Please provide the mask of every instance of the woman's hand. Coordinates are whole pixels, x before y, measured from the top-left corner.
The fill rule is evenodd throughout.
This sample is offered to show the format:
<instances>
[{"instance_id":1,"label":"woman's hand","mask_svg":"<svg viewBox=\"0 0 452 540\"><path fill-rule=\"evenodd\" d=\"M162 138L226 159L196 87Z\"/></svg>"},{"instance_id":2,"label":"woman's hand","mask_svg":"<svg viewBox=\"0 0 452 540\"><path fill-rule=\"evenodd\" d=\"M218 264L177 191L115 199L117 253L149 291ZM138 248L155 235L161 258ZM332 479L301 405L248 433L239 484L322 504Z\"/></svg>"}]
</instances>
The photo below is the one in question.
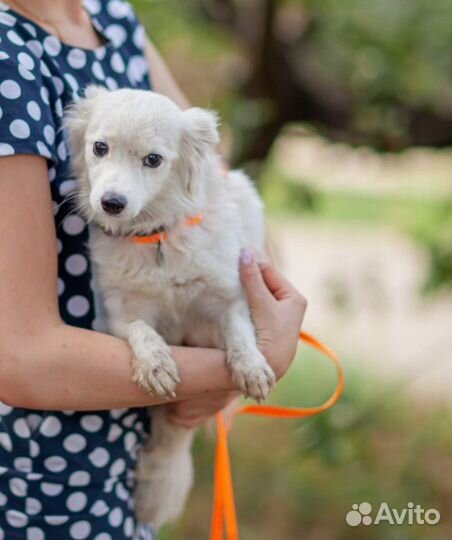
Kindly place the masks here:
<instances>
[{"instance_id":1,"label":"woman's hand","mask_svg":"<svg viewBox=\"0 0 452 540\"><path fill-rule=\"evenodd\" d=\"M257 336L258 346L279 379L285 374L292 362L296 352L301 326L307 306L307 301L300 293L267 262L257 263L254 254L246 248L241 254L240 260L241 264L240 269L242 283L245 290Z\"/></svg>"},{"instance_id":2,"label":"woman's hand","mask_svg":"<svg viewBox=\"0 0 452 540\"><path fill-rule=\"evenodd\" d=\"M226 408L234 408L234 401L238 401L240 394L239 392L223 392L194 398L187 400L176 401L168 404L166 409L168 420L172 423L187 428L194 428L203 423L220 411Z\"/></svg>"}]
</instances>

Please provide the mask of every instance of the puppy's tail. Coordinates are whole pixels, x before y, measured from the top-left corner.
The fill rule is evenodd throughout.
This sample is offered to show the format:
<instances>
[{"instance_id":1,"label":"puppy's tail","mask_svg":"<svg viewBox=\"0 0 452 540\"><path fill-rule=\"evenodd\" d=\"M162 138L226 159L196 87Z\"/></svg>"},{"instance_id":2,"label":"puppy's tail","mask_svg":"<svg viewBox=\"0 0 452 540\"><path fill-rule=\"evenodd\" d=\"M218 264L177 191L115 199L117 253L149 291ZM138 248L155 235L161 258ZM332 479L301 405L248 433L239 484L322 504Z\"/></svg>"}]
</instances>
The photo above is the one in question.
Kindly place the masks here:
<instances>
[{"instance_id":1,"label":"puppy's tail","mask_svg":"<svg viewBox=\"0 0 452 540\"><path fill-rule=\"evenodd\" d=\"M191 453L191 445L195 431L170 424L166 419L164 406L153 407L152 414L152 433L149 447L143 449L141 454L137 471L137 483L135 496L136 514L139 521L152 523L155 528L159 529L163 524L176 520L182 513L193 482L193 467Z\"/></svg>"}]
</instances>

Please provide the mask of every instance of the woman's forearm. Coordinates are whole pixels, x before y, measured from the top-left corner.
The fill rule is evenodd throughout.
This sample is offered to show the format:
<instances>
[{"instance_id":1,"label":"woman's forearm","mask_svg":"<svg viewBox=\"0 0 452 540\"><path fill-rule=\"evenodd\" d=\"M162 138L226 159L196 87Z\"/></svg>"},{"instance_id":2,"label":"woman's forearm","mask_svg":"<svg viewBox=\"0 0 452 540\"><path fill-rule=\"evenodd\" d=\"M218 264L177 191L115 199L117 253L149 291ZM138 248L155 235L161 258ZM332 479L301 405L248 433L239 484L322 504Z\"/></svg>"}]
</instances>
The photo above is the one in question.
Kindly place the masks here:
<instances>
[{"instance_id":1,"label":"woman's forearm","mask_svg":"<svg viewBox=\"0 0 452 540\"><path fill-rule=\"evenodd\" d=\"M13 406L33 409L54 410L99 410L154 405L168 402L165 398L151 396L133 382L130 364L132 353L126 341L108 335L60 324L51 328L35 339L26 339L12 351L2 351L0 369L0 399ZM173 356L179 370L181 381L176 390L177 399L185 399L209 393L234 390L223 352L213 349L173 347Z\"/></svg>"}]
</instances>

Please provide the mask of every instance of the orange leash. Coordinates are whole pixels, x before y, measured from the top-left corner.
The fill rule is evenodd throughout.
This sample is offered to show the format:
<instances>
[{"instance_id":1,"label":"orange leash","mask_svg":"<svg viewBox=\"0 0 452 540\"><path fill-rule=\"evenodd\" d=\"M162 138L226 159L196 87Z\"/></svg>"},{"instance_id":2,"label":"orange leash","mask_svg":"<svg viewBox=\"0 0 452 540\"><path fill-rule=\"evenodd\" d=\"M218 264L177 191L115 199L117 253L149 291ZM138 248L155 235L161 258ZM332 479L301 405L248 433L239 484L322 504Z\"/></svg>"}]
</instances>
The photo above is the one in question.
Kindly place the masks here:
<instances>
[{"instance_id":1,"label":"orange leash","mask_svg":"<svg viewBox=\"0 0 452 540\"><path fill-rule=\"evenodd\" d=\"M217 424L217 438L215 460L213 509L210 536L210 540L239 540L238 524L237 519L232 480L227 437L232 425L226 426L223 414L219 413L216 418ZM247 405L236 410L234 415L243 414L284 418L302 418L316 415L332 407L341 396L344 386L344 373L340 361L335 352L312 336L304 332L300 332L300 339L332 360L336 367L338 374L338 382L335 390L329 399L319 406L306 408L295 408L276 406Z\"/></svg>"}]
</instances>

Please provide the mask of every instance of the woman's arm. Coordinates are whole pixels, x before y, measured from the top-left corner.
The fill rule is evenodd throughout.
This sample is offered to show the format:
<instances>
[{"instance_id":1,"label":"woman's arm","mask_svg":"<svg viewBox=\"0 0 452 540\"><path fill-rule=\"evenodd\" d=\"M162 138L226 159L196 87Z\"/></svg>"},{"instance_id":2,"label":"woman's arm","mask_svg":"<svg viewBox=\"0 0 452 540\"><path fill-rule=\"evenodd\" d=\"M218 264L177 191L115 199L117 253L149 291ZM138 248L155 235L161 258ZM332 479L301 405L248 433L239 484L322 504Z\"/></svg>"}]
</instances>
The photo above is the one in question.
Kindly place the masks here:
<instances>
[{"instance_id":1,"label":"woman's arm","mask_svg":"<svg viewBox=\"0 0 452 540\"><path fill-rule=\"evenodd\" d=\"M145 52L149 67L153 89L159 93L167 96L173 100L180 108L185 109L190 108L190 103L178 85L163 59L150 40L146 37L145 46Z\"/></svg>"},{"instance_id":2,"label":"woman's arm","mask_svg":"<svg viewBox=\"0 0 452 540\"><path fill-rule=\"evenodd\" d=\"M55 233L46 163L42 157L19 155L0 158L0 339L0 400L13 406L49 410L98 410L159 404L164 400L150 396L133 382L130 364L132 353L127 343L111 336L66 325L60 319L57 301L57 263ZM254 260L245 257L242 266L242 277L258 336L258 344L278 377L284 374L293 359L299 329L305 308L304 300L294 289L268 267L260 270ZM235 391L222 351L209 349L174 347L172 351L182 381L177 388L177 400Z\"/></svg>"},{"instance_id":3,"label":"woman's arm","mask_svg":"<svg viewBox=\"0 0 452 540\"><path fill-rule=\"evenodd\" d=\"M42 157L21 155L0 158L0 365L0 399L11 405L25 408L90 410L140 406L161 403L164 399L151 397L132 382L130 365L131 351L127 343L114 337L65 325L59 317L57 301L57 263L55 233L46 163ZM178 400L211 392L234 390L221 350L176 348L174 347L173 353L182 381L177 390Z\"/></svg>"}]
</instances>

